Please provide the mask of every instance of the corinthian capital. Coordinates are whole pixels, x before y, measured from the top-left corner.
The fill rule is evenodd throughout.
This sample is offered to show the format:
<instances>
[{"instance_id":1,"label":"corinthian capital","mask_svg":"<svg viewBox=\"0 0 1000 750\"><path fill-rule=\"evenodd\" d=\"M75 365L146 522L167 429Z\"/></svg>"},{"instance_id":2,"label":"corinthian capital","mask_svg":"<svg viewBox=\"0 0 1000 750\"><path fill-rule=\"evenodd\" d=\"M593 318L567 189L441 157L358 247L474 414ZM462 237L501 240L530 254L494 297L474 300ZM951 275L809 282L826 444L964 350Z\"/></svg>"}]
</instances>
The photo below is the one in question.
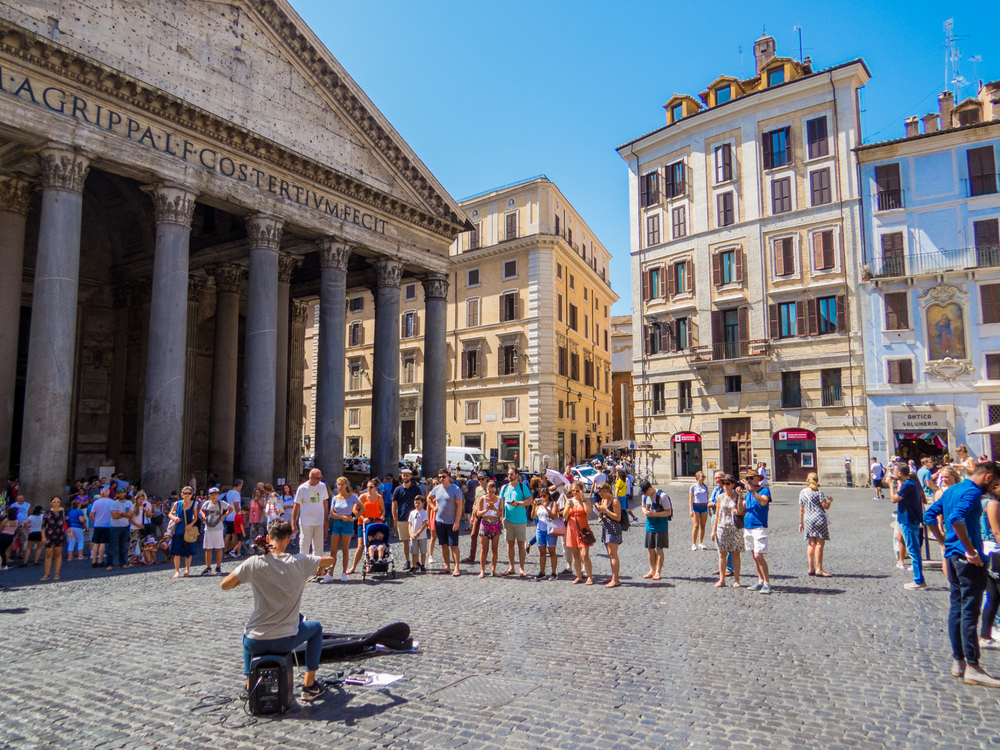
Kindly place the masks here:
<instances>
[{"instance_id":1,"label":"corinthian capital","mask_svg":"<svg viewBox=\"0 0 1000 750\"><path fill-rule=\"evenodd\" d=\"M246 227L251 248L279 249L282 233L283 219L275 215L264 213L256 213L246 217Z\"/></svg>"},{"instance_id":2,"label":"corinthian capital","mask_svg":"<svg viewBox=\"0 0 1000 750\"><path fill-rule=\"evenodd\" d=\"M185 185L166 181L155 185L143 186L141 189L150 195L154 205L156 223L171 223L180 224L190 228L192 221L198 191Z\"/></svg>"},{"instance_id":3,"label":"corinthian capital","mask_svg":"<svg viewBox=\"0 0 1000 750\"><path fill-rule=\"evenodd\" d=\"M423 280L423 284L425 295L425 299L439 299L446 300L449 288L449 278L445 275L436 275L429 276Z\"/></svg>"},{"instance_id":4,"label":"corinthian capital","mask_svg":"<svg viewBox=\"0 0 1000 750\"><path fill-rule=\"evenodd\" d=\"M316 242L319 249L321 266L323 269L332 268L336 268L342 270L347 270L349 259L354 248L351 244L332 238L327 238Z\"/></svg>"},{"instance_id":5,"label":"corinthian capital","mask_svg":"<svg viewBox=\"0 0 1000 750\"><path fill-rule=\"evenodd\" d=\"M0 211L5 211L22 215L26 214L33 193L37 187L35 183L14 176L0 175Z\"/></svg>"},{"instance_id":6,"label":"corinthian capital","mask_svg":"<svg viewBox=\"0 0 1000 750\"><path fill-rule=\"evenodd\" d=\"M291 316L292 322L301 323L305 323L310 303L309 301L300 299L293 299L291 302Z\"/></svg>"},{"instance_id":7,"label":"corinthian capital","mask_svg":"<svg viewBox=\"0 0 1000 750\"><path fill-rule=\"evenodd\" d=\"M188 302L197 303L200 299L201 294L207 284L207 280L204 276L192 275L189 278L188 293Z\"/></svg>"},{"instance_id":8,"label":"corinthian capital","mask_svg":"<svg viewBox=\"0 0 1000 750\"><path fill-rule=\"evenodd\" d=\"M288 254L279 254L279 264L278 277L279 283L290 283L292 272L301 262L301 258Z\"/></svg>"},{"instance_id":9,"label":"corinthian capital","mask_svg":"<svg viewBox=\"0 0 1000 750\"><path fill-rule=\"evenodd\" d=\"M378 287L392 287L399 288L403 269L403 264L398 260L391 258L382 258L376 262L377 278L377 283Z\"/></svg>"},{"instance_id":10,"label":"corinthian capital","mask_svg":"<svg viewBox=\"0 0 1000 750\"><path fill-rule=\"evenodd\" d=\"M93 155L89 153L64 144L54 143L49 143L37 150L41 169L41 180L43 188L62 190L81 194L88 174Z\"/></svg>"},{"instance_id":11,"label":"corinthian capital","mask_svg":"<svg viewBox=\"0 0 1000 750\"><path fill-rule=\"evenodd\" d=\"M236 266L214 266L206 270L214 278L217 293L239 293L243 281L245 277L245 271L242 267Z\"/></svg>"}]
</instances>

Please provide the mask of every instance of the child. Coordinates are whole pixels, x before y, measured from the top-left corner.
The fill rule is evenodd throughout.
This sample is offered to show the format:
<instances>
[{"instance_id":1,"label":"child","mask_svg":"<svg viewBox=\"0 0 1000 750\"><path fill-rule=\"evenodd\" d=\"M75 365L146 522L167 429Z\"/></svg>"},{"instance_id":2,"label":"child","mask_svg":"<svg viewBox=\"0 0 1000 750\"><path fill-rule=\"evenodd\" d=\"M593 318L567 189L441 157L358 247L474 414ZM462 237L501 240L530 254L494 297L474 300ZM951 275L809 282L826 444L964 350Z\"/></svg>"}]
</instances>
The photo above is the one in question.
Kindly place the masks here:
<instances>
[{"instance_id":1,"label":"child","mask_svg":"<svg viewBox=\"0 0 1000 750\"><path fill-rule=\"evenodd\" d=\"M145 539L142 545L142 564L147 566L155 564L158 547L155 537L149 534Z\"/></svg>"},{"instance_id":2,"label":"child","mask_svg":"<svg viewBox=\"0 0 1000 750\"><path fill-rule=\"evenodd\" d=\"M384 532L380 530L371 534L368 539L369 543L368 550L368 554L377 562L381 562L385 556L386 550L386 536Z\"/></svg>"},{"instance_id":3,"label":"child","mask_svg":"<svg viewBox=\"0 0 1000 750\"><path fill-rule=\"evenodd\" d=\"M234 515L234 532L235 542L233 550L233 557L241 557L243 554L243 546L246 535L246 526L249 509L247 501L243 501L241 509Z\"/></svg>"},{"instance_id":4,"label":"child","mask_svg":"<svg viewBox=\"0 0 1000 750\"><path fill-rule=\"evenodd\" d=\"M425 564L427 559L428 541L428 524L429 520L427 512L424 510L425 500L423 496L417 496L414 500L415 510L411 511L409 518L410 535L411 543L409 552L412 558L411 572L419 571L426 574Z\"/></svg>"}]
</instances>

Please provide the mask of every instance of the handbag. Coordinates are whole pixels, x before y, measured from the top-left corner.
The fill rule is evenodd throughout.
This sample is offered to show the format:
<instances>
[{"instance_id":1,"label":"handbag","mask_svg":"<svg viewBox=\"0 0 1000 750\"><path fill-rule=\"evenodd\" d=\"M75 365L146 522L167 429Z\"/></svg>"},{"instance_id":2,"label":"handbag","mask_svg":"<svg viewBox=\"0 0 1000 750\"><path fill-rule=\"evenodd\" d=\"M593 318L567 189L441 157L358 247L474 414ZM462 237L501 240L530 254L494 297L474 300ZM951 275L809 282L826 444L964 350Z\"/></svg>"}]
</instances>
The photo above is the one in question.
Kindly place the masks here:
<instances>
[{"instance_id":1,"label":"handbag","mask_svg":"<svg viewBox=\"0 0 1000 750\"><path fill-rule=\"evenodd\" d=\"M180 515L185 524L184 533L184 541L190 543L198 542L199 534L199 529L194 517L194 507L192 504L192 520L189 524L186 517L184 514L182 503L179 503Z\"/></svg>"},{"instance_id":2,"label":"handbag","mask_svg":"<svg viewBox=\"0 0 1000 750\"><path fill-rule=\"evenodd\" d=\"M561 518L559 517L549 518L548 525L549 526L548 535L565 536L566 532L566 522Z\"/></svg>"},{"instance_id":3,"label":"handbag","mask_svg":"<svg viewBox=\"0 0 1000 750\"><path fill-rule=\"evenodd\" d=\"M578 532L578 536L581 543L585 546L592 546L597 542L596 537L589 527L581 527Z\"/></svg>"}]
</instances>

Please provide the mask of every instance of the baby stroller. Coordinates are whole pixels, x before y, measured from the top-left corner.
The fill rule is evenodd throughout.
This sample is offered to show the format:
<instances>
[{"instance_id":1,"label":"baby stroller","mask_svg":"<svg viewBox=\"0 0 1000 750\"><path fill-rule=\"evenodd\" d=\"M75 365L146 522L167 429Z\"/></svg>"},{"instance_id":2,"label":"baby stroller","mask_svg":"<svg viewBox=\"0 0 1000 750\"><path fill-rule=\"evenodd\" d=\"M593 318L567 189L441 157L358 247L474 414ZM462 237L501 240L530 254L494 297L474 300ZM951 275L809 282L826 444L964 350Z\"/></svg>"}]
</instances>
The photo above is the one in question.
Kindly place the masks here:
<instances>
[{"instance_id":1,"label":"baby stroller","mask_svg":"<svg viewBox=\"0 0 1000 750\"><path fill-rule=\"evenodd\" d=\"M363 581L369 573L390 573L392 578L395 579L394 565L390 540L390 528L386 523L374 522L363 526L364 550L365 555L362 574ZM374 556L370 554L369 545L369 537L382 533L382 539L379 543L385 545L385 554L381 560L376 560Z\"/></svg>"}]
</instances>

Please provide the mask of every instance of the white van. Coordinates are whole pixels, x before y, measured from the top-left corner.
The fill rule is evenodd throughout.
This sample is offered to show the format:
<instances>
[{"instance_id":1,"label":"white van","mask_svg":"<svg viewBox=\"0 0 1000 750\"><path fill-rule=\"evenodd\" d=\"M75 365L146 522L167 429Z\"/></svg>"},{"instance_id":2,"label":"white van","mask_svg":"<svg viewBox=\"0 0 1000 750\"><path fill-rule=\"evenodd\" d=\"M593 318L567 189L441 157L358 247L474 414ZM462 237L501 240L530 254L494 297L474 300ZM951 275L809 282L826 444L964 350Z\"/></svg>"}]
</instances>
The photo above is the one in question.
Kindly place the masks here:
<instances>
[{"instance_id":1,"label":"white van","mask_svg":"<svg viewBox=\"0 0 1000 750\"><path fill-rule=\"evenodd\" d=\"M477 448L448 446L446 456L448 467L459 477L466 478L474 470L478 472L488 470L489 466L488 458Z\"/></svg>"}]
</instances>

